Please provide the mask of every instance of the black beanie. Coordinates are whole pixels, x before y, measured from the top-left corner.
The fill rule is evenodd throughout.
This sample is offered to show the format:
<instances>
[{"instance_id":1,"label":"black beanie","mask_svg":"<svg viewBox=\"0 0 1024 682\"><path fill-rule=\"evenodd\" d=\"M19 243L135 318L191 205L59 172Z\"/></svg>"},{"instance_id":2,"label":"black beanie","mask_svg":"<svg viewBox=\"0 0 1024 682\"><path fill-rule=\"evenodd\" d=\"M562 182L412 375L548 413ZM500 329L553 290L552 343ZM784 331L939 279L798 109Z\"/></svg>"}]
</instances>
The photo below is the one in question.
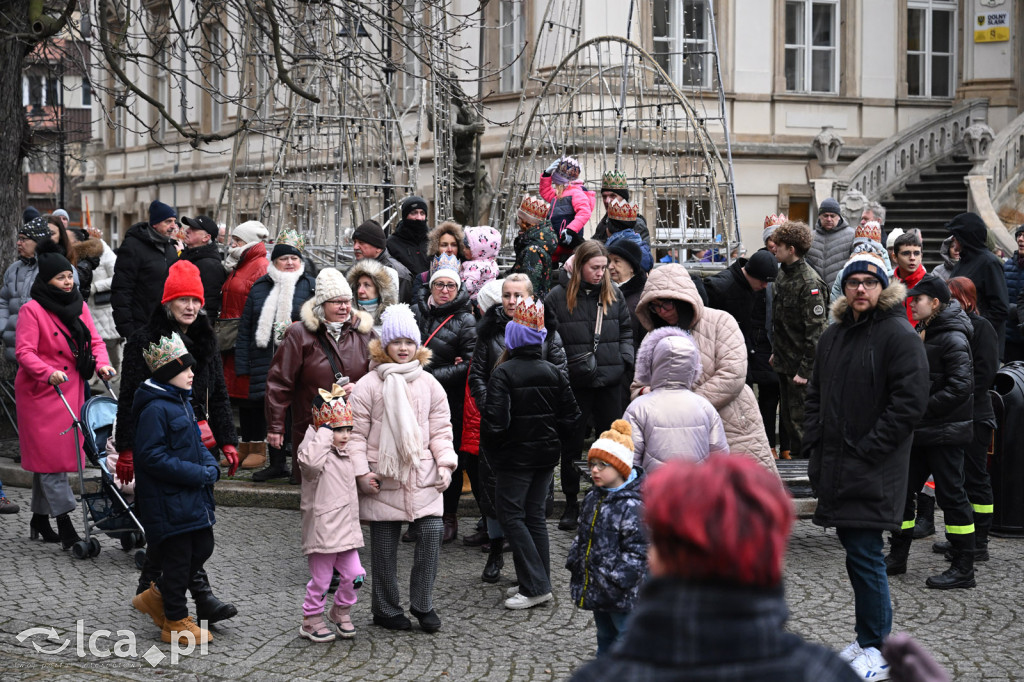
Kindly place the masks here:
<instances>
[{"instance_id":1,"label":"black beanie","mask_svg":"<svg viewBox=\"0 0 1024 682\"><path fill-rule=\"evenodd\" d=\"M610 254L618 256L629 262L633 269L635 276L645 272L641 266L642 257L643 255L640 246L627 238L619 238L606 248Z\"/></svg>"},{"instance_id":2,"label":"black beanie","mask_svg":"<svg viewBox=\"0 0 1024 682\"><path fill-rule=\"evenodd\" d=\"M158 368L152 372L152 379L160 383L167 384L176 376L190 367L195 367L197 363L192 354L186 354L170 361Z\"/></svg>"},{"instance_id":3,"label":"black beanie","mask_svg":"<svg viewBox=\"0 0 1024 682\"><path fill-rule=\"evenodd\" d=\"M382 249L386 249L386 236L380 224L374 220L370 219L365 221L356 228L352 235L353 241L358 240L377 248Z\"/></svg>"},{"instance_id":4,"label":"black beanie","mask_svg":"<svg viewBox=\"0 0 1024 682\"><path fill-rule=\"evenodd\" d=\"M418 209L422 209L426 213L428 209L426 201L422 198L418 196L410 196L403 201L401 208L402 219L405 220L412 211Z\"/></svg>"},{"instance_id":5,"label":"black beanie","mask_svg":"<svg viewBox=\"0 0 1024 682\"><path fill-rule=\"evenodd\" d=\"M601 192L608 191L613 192L619 196L626 201L629 201L630 197L630 191L626 188L609 188L603 187Z\"/></svg>"},{"instance_id":6,"label":"black beanie","mask_svg":"<svg viewBox=\"0 0 1024 682\"><path fill-rule=\"evenodd\" d=\"M60 247L49 238L38 241L36 255L38 266L38 276L42 281L47 283L61 272L74 271L72 264L63 254Z\"/></svg>"}]
</instances>

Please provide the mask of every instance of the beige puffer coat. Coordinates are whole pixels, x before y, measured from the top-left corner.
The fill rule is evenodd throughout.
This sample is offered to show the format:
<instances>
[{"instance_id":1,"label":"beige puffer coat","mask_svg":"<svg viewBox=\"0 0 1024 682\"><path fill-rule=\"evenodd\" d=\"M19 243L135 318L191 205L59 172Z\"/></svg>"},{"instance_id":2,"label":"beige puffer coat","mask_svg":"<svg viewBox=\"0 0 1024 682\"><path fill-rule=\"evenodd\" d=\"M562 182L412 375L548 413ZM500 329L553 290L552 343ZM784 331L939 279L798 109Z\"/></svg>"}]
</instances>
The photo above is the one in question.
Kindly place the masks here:
<instances>
[{"instance_id":1,"label":"beige puffer coat","mask_svg":"<svg viewBox=\"0 0 1024 682\"><path fill-rule=\"evenodd\" d=\"M700 351L703 372L693 388L694 392L711 402L721 417L730 449L734 453L748 454L756 459L766 468L778 475L754 393L746 383L747 351L743 336L735 319L725 312L705 307L686 268L679 264L669 264L654 269L649 276L636 310L637 318L648 331L655 329L648 306L654 299L674 299L689 303L694 309L694 323L689 327ZM643 387L635 381L631 387L631 398L637 397Z\"/></svg>"},{"instance_id":2,"label":"beige puffer coat","mask_svg":"<svg viewBox=\"0 0 1024 682\"><path fill-rule=\"evenodd\" d=\"M355 479L354 465L347 449L339 451L333 445L333 430L328 428L315 428L310 425L298 450L298 459L301 472L301 484L302 548L303 554L331 554L364 547L359 518L358 496Z\"/></svg>"},{"instance_id":3,"label":"beige puffer coat","mask_svg":"<svg viewBox=\"0 0 1024 682\"><path fill-rule=\"evenodd\" d=\"M454 471L459 460L453 446L453 433L447 395L438 381L425 370L414 381L406 384L413 410L420 425L422 447L418 469L407 482L385 477L377 494L360 494L360 519L365 522L380 521L409 521L428 516L441 516L443 512L442 491L437 488L440 466ZM369 345L371 370L357 382L350 396L354 422L354 430L347 449L353 462L356 477L377 469L385 406L383 402L383 380L375 368L381 364L393 362L386 354L378 340L373 340ZM428 348L420 347L415 360L425 367L432 356Z\"/></svg>"}]
</instances>

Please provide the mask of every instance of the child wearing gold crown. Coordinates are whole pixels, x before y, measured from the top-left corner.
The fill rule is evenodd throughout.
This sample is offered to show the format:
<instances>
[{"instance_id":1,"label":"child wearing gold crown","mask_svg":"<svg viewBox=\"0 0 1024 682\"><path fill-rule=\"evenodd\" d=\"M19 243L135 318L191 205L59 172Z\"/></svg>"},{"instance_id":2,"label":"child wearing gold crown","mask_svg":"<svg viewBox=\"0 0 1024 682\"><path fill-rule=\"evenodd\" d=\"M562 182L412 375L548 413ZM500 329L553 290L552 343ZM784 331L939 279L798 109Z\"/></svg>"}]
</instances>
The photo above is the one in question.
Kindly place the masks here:
<instances>
[{"instance_id":1,"label":"child wearing gold crown","mask_svg":"<svg viewBox=\"0 0 1024 682\"><path fill-rule=\"evenodd\" d=\"M344 399L344 390L335 383L330 392L323 389L314 398L312 409L313 424L309 426L298 450L298 460L301 476L302 548L307 560L311 576L303 605L303 622L299 635L314 642L329 642L335 640L335 632L325 624L323 615L326 596L335 570L340 576L340 583L335 592L334 603L328 616L341 638L353 638L356 632L350 617L350 609L355 603L365 575L357 550L364 545L359 519L358 496L354 465L346 449L353 427L352 410Z\"/></svg>"},{"instance_id":2,"label":"child wearing gold crown","mask_svg":"<svg viewBox=\"0 0 1024 682\"><path fill-rule=\"evenodd\" d=\"M545 515L546 496L564 444L570 440L580 413L567 377L541 354L547 331L544 322L544 306L527 299L519 303L505 329L506 349L488 382L485 402L481 410L481 435L495 479L495 503L498 519L511 546L519 587L511 589L503 605L513 610L530 608L552 599L551 589L549 545Z\"/></svg>"},{"instance_id":3,"label":"child wearing gold crown","mask_svg":"<svg viewBox=\"0 0 1024 682\"><path fill-rule=\"evenodd\" d=\"M542 174L539 181L539 192L542 198L550 204L550 212L548 216L558 240L558 246L555 256L556 263L564 262L585 239L584 229L596 206L596 196L593 191L585 190L580 179L581 169L579 162L571 156L562 156L551 164Z\"/></svg>"},{"instance_id":4,"label":"child wearing gold crown","mask_svg":"<svg viewBox=\"0 0 1024 682\"><path fill-rule=\"evenodd\" d=\"M219 479L220 469L217 461L203 443L190 401L195 363L177 332L146 347L142 355L152 375L136 391L132 414L136 422L134 458L137 511L151 546L158 547L163 560L163 574L148 589L133 598L132 603L136 609L150 616L161 631L161 641L204 643L213 640L208 630L198 627L189 614L185 593L191 576L202 569L214 550L214 513L213 484Z\"/></svg>"}]
</instances>

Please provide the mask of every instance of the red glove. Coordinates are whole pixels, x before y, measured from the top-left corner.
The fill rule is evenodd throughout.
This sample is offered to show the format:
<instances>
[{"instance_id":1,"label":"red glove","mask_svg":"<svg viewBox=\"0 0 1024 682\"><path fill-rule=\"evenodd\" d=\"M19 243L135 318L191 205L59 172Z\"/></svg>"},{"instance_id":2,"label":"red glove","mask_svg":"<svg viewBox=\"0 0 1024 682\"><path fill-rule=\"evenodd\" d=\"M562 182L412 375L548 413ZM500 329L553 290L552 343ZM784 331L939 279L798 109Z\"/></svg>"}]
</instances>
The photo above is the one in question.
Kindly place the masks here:
<instances>
[{"instance_id":1,"label":"red glove","mask_svg":"<svg viewBox=\"0 0 1024 682\"><path fill-rule=\"evenodd\" d=\"M125 450L119 452L119 456L116 464L116 468L115 472L118 479L124 485L131 483L134 478L133 450Z\"/></svg>"},{"instance_id":2,"label":"red glove","mask_svg":"<svg viewBox=\"0 0 1024 682\"><path fill-rule=\"evenodd\" d=\"M238 452L235 446L229 444L221 447L221 450L229 466L228 475L229 477L234 476L240 464Z\"/></svg>"}]
</instances>

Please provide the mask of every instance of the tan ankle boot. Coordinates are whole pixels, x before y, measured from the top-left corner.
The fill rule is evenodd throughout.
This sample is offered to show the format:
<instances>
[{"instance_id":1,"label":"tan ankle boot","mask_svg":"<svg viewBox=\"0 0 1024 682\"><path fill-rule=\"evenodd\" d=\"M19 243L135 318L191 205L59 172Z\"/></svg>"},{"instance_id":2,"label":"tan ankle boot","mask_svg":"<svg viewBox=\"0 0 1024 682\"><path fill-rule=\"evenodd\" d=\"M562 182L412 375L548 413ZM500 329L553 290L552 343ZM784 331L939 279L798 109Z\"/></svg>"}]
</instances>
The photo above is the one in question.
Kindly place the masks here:
<instances>
[{"instance_id":1,"label":"tan ankle boot","mask_svg":"<svg viewBox=\"0 0 1024 682\"><path fill-rule=\"evenodd\" d=\"M137 610L151 617L155 625L159 628L163 628L165 624L165 620L164 607L162 597L155 583L151 582L149 588L132 598L132 606Z\"/></svg>"},{"instance_id":2,"label":"tan ankle boot","mask_svg":"<svg viewBox=\"0 0 1024 682\"><path fill-rule=\"evenodd\" d=\"M266 453L266 442L250 442L246 444L246 455L243 460L240 453L240 460L242 458L241 469L253 469L262 468L265 464L267 460Z\"/></svg>"},{"instance_id":3,"label":"tan ankle boot","mask_svg":"<svg viewBox=\"0 0 1024 682\"><path fill-rule=\"evenodd\" d=\"M187 616L186 618L173 621L165 620L161 634L161 638L163 642L171 643L172 639L178 644L188 644L188 638L185 633L191 632L196 645L202 644L213 640L212 636L208 631L197 626L191 616Z\"/></svg>"}]
</instances>

